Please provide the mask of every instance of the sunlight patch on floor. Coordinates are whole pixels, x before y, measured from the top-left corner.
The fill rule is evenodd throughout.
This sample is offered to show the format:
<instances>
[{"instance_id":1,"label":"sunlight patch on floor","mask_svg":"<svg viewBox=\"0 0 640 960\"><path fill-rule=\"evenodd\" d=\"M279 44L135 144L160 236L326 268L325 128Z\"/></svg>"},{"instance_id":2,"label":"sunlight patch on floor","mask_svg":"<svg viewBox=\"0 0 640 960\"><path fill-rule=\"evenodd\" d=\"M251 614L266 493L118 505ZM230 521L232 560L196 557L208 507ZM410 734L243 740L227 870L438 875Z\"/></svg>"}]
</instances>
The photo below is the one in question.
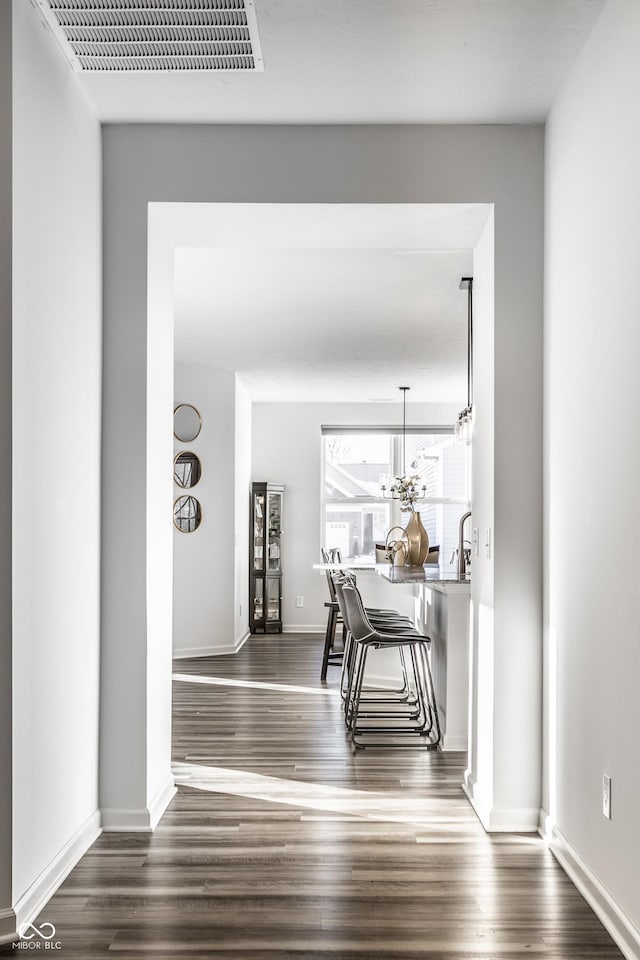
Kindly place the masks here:
<instances>
[{"instance_id":1,"label":"sunlight patch on floor","mask_svg":"<svg viewBox=\"0 0 640 960\"><path fill-rule=\"evenodd\" d=\"M210 792L231 795L348 815L371 820L407 823L438 823L454 825L477 822L473 813L463 816L457 803L451 814L443 814L443 810L452 800L428 797L409 797L387 793L356 790L318 783L292 780L225 768L175 762L172 767L176 784Z\"/></svg>"},{"instance_id":2,"label":"sunlight patch on floor","mask_svg":"<svg viewBox=\"0 0 640 960\"><path fill-rule=\"evenodd\" d=\"M334 689L327 689L268 682L212 677L174 673L172 679L182 682L221 686L226 686L291 693L300 693L332 697L334 698L338 696L339 691Z\"/></svg>"}]
</instances>

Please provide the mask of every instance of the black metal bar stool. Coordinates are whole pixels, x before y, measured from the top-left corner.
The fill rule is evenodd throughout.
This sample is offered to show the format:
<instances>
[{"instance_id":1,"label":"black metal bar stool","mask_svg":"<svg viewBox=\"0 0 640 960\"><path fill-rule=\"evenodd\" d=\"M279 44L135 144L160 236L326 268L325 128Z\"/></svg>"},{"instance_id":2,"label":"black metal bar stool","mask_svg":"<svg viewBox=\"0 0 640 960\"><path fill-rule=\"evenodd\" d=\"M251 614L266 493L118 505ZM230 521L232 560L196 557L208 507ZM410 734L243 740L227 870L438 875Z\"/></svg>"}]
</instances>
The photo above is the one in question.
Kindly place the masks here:
<instances>
[{"instance_id":1,"label":"black metal bar stool","mask_svg":"<svg viewBox=\"0 0 640 960\"><path fill-rule=\"evenodd\" d=\"M340 623L343 628L343 645L346 640L346 630L337 599L331 569L327 569L326 573L330 596L330 600L323 605L328 609L327 623L321 669L321 680L326 681L327 671L329 665L342 666L343 661L344 649L339 651L334 650L336 630ZM321 551L322 563L328 564L341 562L340 550L336 549L327 551L323 547Z\"/></svg>"}]
</instances>

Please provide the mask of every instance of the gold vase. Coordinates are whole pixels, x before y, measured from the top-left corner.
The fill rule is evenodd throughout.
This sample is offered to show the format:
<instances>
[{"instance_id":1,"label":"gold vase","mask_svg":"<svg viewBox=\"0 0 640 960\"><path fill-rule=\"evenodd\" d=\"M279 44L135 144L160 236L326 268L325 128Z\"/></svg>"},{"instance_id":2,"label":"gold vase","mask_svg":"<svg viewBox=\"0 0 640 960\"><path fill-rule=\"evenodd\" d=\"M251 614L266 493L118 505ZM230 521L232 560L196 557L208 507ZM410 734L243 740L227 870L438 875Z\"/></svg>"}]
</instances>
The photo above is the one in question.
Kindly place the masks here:
<instances>
[{"instance_id":1,"label":"gold vase","mask_svg":"<svg viewBox=\"0 0 640 960\"><path fill-rule=\"evenodd\" d=\"M419 512L413 512L405 529L408 540L407 558L406 562L408 566L417 567L422 566L425 562L429 548L429 539L428 534L422 523Z\"/></svg>"}]
</instances>

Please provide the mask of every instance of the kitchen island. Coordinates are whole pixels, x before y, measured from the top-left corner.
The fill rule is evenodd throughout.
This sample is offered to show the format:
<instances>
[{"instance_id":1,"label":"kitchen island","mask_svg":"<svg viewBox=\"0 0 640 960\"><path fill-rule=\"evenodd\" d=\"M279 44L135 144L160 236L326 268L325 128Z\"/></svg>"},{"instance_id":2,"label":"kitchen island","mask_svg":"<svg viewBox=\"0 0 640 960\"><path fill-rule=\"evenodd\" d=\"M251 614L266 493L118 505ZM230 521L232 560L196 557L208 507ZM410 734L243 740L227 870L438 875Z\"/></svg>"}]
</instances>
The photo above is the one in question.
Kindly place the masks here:
<instances>
[{"instance_id":1,"label":"kitchen island","mask_svg":"<svg viewBox=\"0 0 640 960\"><path fill-rule=\"evenodd\" d=\"M455 572L443 570L435 563L420 568L397 567L387 563L374 565L375 573L391 584L409 586L413 592L415 625L431 639L430 657L440 723L443 732L442 749L450 751L468 749L470 584L468 579L460 580Z\"/></svg>"},{"instance_id":2,"label":"kitchen island","mask_svg":"<svg viewBox=\"0 0 640 960\"><path fill-rule=\"evenodd\" d=\"M443 569L437 564L429 564L417 568L355 560L332 565L314 564L316 569L342 569L354 572L366 606L389 606L411 616L420 631L431 638L430 658L442 735L441 749L448 751L466 750L468 745L469 676L470 580L460 580L455 571ZM396 682L396 658L387 651L378 651L372 665L375 672L371 678L374 683Z\"/></svg>"}]
</instances>

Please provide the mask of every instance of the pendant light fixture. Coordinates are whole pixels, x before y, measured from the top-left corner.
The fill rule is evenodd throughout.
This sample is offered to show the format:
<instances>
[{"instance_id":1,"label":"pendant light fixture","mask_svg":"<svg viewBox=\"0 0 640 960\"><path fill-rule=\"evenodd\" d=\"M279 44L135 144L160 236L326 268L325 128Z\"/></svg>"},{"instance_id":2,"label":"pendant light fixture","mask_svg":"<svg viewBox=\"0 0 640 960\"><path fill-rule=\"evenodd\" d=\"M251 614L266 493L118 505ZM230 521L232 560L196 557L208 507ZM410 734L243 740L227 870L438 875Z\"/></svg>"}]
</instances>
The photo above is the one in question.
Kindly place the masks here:
<instances>
[{"instance_id":1,"label":"pendant light fixture","mask_svg":"<svg viewBox=\"0 0 640 960\"><path fill-rule=\"evenodd\" d=\"M412 504L424 498L426 494L426 485L419 486L419 475L413 475L407 476L406 467L406 395L410 387L398 387L403 396L402 447L402 474L395 477L392 485L388 490L384 482L381 486L381 496L401 500L401 509L412 509Z\"/></svg>"},{"instance_id":2,"label":"pendant light fixture","mask_svg":"<svg viewBox=\"0 0 640 960\"><path fill-rule=\"evenodd\" d=\"M466 289L468 293L468 328L467 351L467 405L459 414L455 425L454 432L456 441L470 444L472 439L473 419L473 293L473 277L463 277L460 282L460 290Z\"/></svg>"}]
</instances>

